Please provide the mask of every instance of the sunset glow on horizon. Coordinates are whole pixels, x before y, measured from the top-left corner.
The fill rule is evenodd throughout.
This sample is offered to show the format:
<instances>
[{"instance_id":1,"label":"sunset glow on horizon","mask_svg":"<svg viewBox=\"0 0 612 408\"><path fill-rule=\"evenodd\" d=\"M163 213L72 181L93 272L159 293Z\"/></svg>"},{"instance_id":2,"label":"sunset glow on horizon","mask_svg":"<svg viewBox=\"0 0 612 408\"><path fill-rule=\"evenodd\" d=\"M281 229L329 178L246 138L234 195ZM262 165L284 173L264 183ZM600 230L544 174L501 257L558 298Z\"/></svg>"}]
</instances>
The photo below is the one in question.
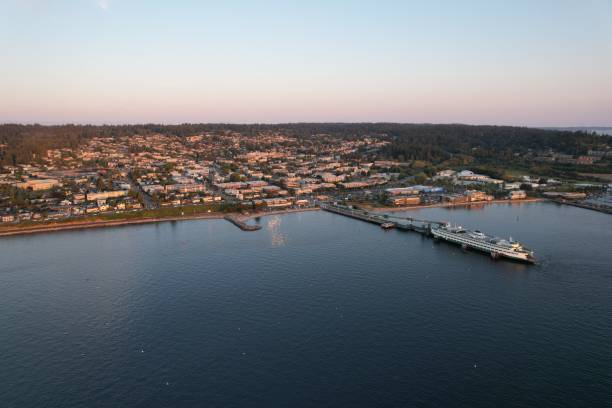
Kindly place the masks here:
<instances>
[{"instance_id":1,"label":"sunset glow on horizon","mask_svg":"<svg viewBox=\"0 0 612 408\"><path fill-rule=\"evenodd\" d=\"M8 0L0 16L0 41L3 57L0 66L0 123L90 123L95 124L213 122L249 123L300 122L365 122L370 121L491 124L535 126L612 126L612 2L603 1L509 1L505 2L399 1L355 2L348 1L248 2L89 0L72 1Z\"/></svg>"}]
</instances>

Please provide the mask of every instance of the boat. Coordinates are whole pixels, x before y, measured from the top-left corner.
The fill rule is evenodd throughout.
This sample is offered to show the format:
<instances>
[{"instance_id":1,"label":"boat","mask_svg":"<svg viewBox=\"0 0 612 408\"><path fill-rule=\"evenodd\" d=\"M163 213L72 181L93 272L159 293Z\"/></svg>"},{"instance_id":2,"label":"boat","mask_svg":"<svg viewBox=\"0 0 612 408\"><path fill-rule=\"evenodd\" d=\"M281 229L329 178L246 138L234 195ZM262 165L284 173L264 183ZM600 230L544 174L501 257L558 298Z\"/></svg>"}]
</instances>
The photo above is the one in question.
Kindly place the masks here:
<instances>
[{"instance_id":1,"label":"boat","mask_svg":"<svg viewBox=\"0 0 612 408\"><path fill-rule=\"evenodd\" d=\"M396 224L392 222L386 222L379 225L384 229L390 229L395 228Z\"/></svg>"},{"instance_id":2,"label":"boat","mask_svg":"<svg viewBox=\"0 0 612 408\"><path fill-rule=\"evenodd\" d=\"M466 249L471 248L479 250L490 254L492 258L496 259L501 257L528 263L535 263L535 259L533 251L524 247L518 242L514 241L511 237L507 240L501 238L490 236L478 230L469 230L465 229L461 226L447 223L432 226L431 233L434 238L440 239L460 245Z\"/></svg>"}]
</instances>

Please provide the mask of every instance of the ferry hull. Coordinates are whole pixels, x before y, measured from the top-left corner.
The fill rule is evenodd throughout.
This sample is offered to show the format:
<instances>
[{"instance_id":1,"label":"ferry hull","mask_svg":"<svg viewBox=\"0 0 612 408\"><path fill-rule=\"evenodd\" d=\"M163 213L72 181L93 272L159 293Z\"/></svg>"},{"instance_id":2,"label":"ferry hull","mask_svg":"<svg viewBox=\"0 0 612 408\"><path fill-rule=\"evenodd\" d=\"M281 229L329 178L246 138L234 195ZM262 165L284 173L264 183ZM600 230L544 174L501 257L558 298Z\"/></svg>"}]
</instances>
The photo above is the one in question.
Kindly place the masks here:
<instances>
[{"instance_id":1,"label":"ferry hull","mask_svg":"<svg viewBox=\"0 0 612 408\"><path fill-rule=\"evenodd\" d=\"M434 238L444 240L444 241L458 245L465 249L473 249L490 255L494 259L504 258L505 259L519 262L532 264L536 262L535 258L528 253L524 252L515 252L508 249L502 249L492 248L492 244L473 242L459 237L455 237L454 234L440 231L436 229L432 229L431 233Z\"/></svg>"}]
</instances>

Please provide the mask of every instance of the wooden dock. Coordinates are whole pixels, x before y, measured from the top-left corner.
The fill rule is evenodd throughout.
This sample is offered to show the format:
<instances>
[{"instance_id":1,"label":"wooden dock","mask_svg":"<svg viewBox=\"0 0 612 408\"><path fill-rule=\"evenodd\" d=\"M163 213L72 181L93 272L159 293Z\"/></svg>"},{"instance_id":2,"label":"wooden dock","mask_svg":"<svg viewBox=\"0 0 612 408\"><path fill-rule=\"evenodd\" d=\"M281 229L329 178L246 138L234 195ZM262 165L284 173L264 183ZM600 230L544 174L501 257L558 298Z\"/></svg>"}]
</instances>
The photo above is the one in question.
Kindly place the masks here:
<instances>
[{"instance_id":1,"label":"wooden dock","mask_svg":"<svg viewBox=\"0 0 612 408\"><path fill-rule=\"evenodd\" d=\"M322 209L331 212L341 215L380 225L393 223L396 229L418 232L424 234L429 234L430 229L433 224L439 225L443 223L437 221L417 219L409 217L400 217L389 215L384 215L372 213L362 210L346 207L326 204L321 206Z\"/></svg>"}]
</instances>

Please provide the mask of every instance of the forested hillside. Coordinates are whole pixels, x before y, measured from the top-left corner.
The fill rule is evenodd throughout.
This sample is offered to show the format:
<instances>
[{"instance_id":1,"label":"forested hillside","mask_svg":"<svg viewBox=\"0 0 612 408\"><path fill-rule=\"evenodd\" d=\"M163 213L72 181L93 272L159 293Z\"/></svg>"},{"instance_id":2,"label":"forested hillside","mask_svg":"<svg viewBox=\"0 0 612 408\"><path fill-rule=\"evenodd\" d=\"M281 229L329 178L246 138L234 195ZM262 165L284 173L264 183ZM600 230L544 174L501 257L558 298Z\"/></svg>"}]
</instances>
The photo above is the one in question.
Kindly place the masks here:
<instances>
[{"instance_id":1,"label":"forested hillside","mask_svg":"<svg viewBox=\"0 0 612 408\"><path fill-rule=\"evenodd\" d=\"M74 148L92 136L119 136L158 133L185 136L203 132L228 130L251 134L263 131L278 131L301 138L311 138L323 134L344 138L356 138L371 135L387 138L391 143L383 150L382 155L403 160L422 160L437 164L456 156L466 155L479 161L509 160L530 150L539 151L551 149L557 152L575 155L584 154L590 149L598 149L612 144L612 137L579 132L503 126L477 126L450 124L446 125L379 123L298 123L294 124L253 124L241 125L229 124L135 125L113 126L68 125L56 126L0 124L0 165L6 165L30 162L43 155L48 148Z\"/></svg>"}]
</instances>

